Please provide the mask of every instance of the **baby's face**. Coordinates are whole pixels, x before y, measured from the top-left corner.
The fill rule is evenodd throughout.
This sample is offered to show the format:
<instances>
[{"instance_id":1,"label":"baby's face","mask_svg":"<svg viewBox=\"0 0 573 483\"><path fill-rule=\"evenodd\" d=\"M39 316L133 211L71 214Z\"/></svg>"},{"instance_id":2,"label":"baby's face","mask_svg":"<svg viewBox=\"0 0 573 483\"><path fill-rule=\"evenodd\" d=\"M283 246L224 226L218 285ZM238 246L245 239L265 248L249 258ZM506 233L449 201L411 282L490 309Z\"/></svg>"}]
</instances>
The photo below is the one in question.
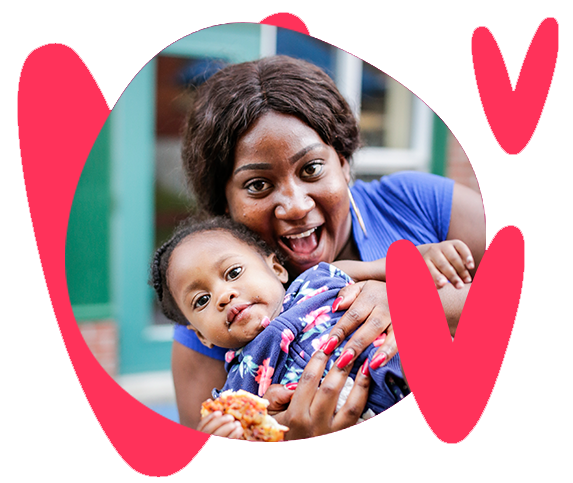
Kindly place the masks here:
<instances>
[{"instance_id":1,"label":"baby's face","mask_svg":"<svg viewBox=\"0 0 573 483\"><path fill-rule=\"evenodd\" d=\"M223 231L213 231L191 235L180 243L172 253L167 274L169 287L180 310L194 328L198 330L208 342L224 348L238 348L253 340L266 326L266 324L280 313L285 292L282 283L286 283L288 276L286 270L279 264L274 255L265 257L252 247Z\"/></svg>"}]
</instances>

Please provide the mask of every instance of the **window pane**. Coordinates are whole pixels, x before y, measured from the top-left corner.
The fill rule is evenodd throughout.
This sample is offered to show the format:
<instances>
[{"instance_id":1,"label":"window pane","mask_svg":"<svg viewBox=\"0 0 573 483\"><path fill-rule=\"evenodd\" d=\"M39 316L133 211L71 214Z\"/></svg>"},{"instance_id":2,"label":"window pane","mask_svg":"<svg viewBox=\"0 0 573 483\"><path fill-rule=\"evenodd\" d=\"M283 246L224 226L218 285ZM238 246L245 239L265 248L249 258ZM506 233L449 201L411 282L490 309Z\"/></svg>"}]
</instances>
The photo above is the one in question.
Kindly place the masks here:
<instances>
[{"instance_id":1,"label":"window pane","mask_svg":"<svg viewBox=\"0 0 573 483\"><path fill-rule=\"evenodd\" d=\"M309 36L287 29L277 28L277 42L276 53L280 55L285 55L309 61L325 70L333 79L336 65L335 56L336 58L335 48L331 45Z\"/></svg>"},{"instance_id":2,"label":"window pane","mask_svg":"<svg viewBox=\"0 0 573 483\"><path fill-rule=\"evenodd\" d=\"M195 204L187 189L181 161L181 132L185 121L185 117L194 93L193 87L197 86L220 68L223 62L214 59L172 56L162 54L157 57L156 96L155 180L155 249L168 239L179 222L195 211ZM172 324L169 320L162 314L154 298L155 324Z\"/></svg>"},{"instance_id":3,"label":"window pane","mask_svg":"<svg viewBox=\"0 0 573 483\"><path fill-rule=\"evenodd\" d=\"M393 79L369 64L364 62L363 69L360 126L363 141L366 146L409 149L410 145L410 134L412 95L407 89Z\"/></svg>"}]
</instances>

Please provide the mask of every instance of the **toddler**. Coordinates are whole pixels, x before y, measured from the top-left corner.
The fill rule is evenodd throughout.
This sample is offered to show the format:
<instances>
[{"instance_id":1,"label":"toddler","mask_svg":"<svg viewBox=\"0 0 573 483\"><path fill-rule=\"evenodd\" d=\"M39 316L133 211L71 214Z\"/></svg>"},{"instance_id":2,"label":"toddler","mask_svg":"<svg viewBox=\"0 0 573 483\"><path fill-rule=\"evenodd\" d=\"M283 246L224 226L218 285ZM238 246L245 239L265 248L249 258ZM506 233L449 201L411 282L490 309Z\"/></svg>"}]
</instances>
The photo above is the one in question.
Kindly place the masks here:
<instances>
[{"instance_id":1,"label":"toddler","mask_svg":"<svg viewBox=\"0 0 573 483\"><path fill-rule=\"evenodd\" d=\"M222 390L243 389L262 397L271 384L292 384L297 382L310 358L316 350L322 349L328 340L330 330L344 313L332 309L340 290L355 279L362 279L377 262L370 263L345 261L333 264L321 263L298 276L285 292L288 274L277 254L247 228L224 217L217 217L205 221L183 223L167 243L157 250L152 264L152 279L162 310L168 318L195 331L202 343L209 347L214 345L229 349L226 355L227 382ZM409 391L404 383L398 354L384 366L369 370L372 383L363 419L378 414L402 399ZM464 245L458 250L450 250L461 242L452 242L423 246L421 250L429 265L444 267L438 275L433 275L437 285L441 287L443 276L454 280L448 269L457 266L464 269L453 269L457 276L468 282L468 249ZM224 415L212 415L199 424L198 430L228 437L240 437L242 430L239 423L231 423ZM358 370L366 370L386 334L384 334L358 357L344 392L348 394ZM325 375L343 351L344 341L331 355ZM384 271L384 261L378 261L378 275ZM445 268L442 256L450 262Z\"/></svg>"}]
</instances>

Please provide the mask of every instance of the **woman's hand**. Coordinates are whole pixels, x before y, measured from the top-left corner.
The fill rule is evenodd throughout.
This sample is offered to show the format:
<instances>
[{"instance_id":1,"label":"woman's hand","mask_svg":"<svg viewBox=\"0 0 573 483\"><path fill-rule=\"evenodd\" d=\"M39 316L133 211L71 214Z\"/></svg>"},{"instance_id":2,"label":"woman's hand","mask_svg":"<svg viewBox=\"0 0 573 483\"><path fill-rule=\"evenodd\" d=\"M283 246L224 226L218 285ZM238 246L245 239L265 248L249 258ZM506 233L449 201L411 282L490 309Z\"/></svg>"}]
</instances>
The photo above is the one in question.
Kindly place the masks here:
<instances>
[{"instance_id":1,"label":"woman's hand","mask_svg":"<svg viewBox=\"0 0 573 483\"><path fill-rule=\"evenodd\" d=\"M386 364L397 352L397 348L389 311L385 282L370 280L349 285L339 291L339 296L333 305L332 311L347 310L330 332L331 336L323 348L326 354L330 354L339 345L340 341L345 340L352 332L356 331L346 344L341 359L345 357L349 365L372 343L379 346L375 355L371 360L370 369L376 369Z\"/></svg>"},{"instance_id":2,"label":"woman's hand","mask_svg":"<svg viewBox=\"0 0 573 483\"><path fill-rule=\"evenodd\" d=\"M356 424L363 412L367 400L370 381L367 370L361 368L358 372L352 389L345 403L339 411L335 413L338 398L352 368L352 364L346 364L343 369L338 367L340 358L321 382L329 358L324 352L319 350L312 357L308 363L294 391L282 386L275 385L270 387L265 394L265 399L269 400L269 411L279 423L286 425L289 429L285 436L290 440L307 438L322 435L341 430ZM276 410L284 408L288 404L287 409L277 414Z\"/></svg>"}]
</instances>

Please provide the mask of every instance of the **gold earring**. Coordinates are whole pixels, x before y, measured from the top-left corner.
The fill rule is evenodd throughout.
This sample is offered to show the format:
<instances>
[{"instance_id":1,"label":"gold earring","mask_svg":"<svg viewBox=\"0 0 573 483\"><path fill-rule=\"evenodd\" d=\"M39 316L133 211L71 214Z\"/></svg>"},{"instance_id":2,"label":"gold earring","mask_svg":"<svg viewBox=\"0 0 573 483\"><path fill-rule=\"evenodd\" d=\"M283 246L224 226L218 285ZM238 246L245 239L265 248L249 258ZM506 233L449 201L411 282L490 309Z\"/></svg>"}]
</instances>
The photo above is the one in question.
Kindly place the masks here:
<instances>
[{"instance_id":1,"label":"gold earring","mask_svg":"<svg viewBox=\"0 0 573 483\"><path fill-rule=\"evenodd\" d=\"M355 202L352 194L350 188L348 188L348 192L351 204L352 207L355 213L358 220L360 226L366 238L368 236L367 233L365 225L360 212Z\"/></svg>"}]
</instances>

